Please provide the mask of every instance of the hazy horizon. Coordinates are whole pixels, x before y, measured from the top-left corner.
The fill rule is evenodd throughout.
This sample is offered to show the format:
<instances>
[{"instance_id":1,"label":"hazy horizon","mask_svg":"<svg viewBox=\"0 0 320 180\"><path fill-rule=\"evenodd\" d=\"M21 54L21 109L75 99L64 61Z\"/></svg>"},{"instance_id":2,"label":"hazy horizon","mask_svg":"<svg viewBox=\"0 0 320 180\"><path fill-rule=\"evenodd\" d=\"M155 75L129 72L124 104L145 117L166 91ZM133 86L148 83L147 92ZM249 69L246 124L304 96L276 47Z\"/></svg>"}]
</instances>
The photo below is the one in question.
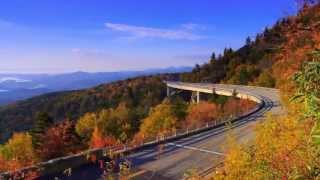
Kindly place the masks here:
<instances>
[{"instance_id":1,"label":"hazy horizon","mask_svg":"<svg viewBox=\"0 0 320 180\"><path fill-rule=\"evenodd\" d=\"M160 70L164 70L173 68L176 69L189 68L191 69L195 66L167 66L165 67L155 68L150 68L132 69L127 69L115 71L109 70L111 71L90 71L80 70L55 72L49 72L51 71L45 72L38 71L40 72L34 71L17 72L11 71L1 71L0 69L0 75L6 75L4 74L13 75L58 75L63 74L82 73L109 73L128 72L134 72L149 71L156 70L154 71Z\"/></svg>"}]
</instances>

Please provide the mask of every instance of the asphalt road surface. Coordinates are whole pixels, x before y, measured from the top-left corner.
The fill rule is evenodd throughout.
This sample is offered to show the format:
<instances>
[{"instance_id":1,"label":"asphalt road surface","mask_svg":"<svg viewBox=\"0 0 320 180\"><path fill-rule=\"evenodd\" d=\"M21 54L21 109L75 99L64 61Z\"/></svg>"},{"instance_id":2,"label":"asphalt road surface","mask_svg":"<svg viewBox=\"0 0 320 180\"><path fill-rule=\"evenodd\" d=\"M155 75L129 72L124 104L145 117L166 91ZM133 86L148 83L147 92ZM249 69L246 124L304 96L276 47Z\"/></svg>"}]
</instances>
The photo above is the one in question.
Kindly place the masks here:
<instances>
[{"instance_id":1,"label":"asphalt road surface","mask_svg":"<svg viewBox=\"0 0 320 180\"><path fill-rule=\"evenodd\" d=\"M249 142L254 136L254 127L263 120L268 112L274 115L278 115L284 112L280 104L279 91L275 89L256 87L232 85L197 84L182 84L185 85L195 87L218 88L232 91L234 88L238 92L249 93L259 97L266 103L258 112L237 121L232 124L231 128L223 126L198 134L168 143L163 145L161 152L159 146L155 147L151 147L125 157L132 164L132 168L136 171L131 175L132 179L182 179L187 171L194 169L199 172L207 170L209 168L219 165L223 160L224 154L228 148L227 139L230 133L238 142L242 143ZM52 179L56 176L60 179L101 179L103 172L98 165L87 165L73 170L71 176L62 175L53 175L49 177L43 177L43 179Z\"/></svg>"}]
</instances>

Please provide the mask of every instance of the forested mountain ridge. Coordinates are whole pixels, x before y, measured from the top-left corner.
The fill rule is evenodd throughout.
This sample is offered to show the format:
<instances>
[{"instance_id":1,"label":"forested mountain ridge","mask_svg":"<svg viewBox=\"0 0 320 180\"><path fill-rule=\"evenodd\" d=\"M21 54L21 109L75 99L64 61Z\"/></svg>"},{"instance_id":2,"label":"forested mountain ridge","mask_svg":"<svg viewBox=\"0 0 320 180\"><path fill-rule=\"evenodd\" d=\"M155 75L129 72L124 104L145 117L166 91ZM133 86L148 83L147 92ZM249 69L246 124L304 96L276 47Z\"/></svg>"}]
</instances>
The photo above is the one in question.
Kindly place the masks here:
<instances>
[{"instance_id":1,"label":"forested mountain ridge","mask_svg":"<svg viewBox=\"0 0 320 180\"><path fill-rule=\"evenodd\" d=\"M257 34L253 41L252 38L248 37L244 46L235 51L229 48L224 49L223 55L216 56L214 53L208 63L202 65L198 65L193 69L192 73L182 73L181 79L185 81L196 82L221 82L234 84L255 85L260 86L275 87L277 79L281 78L279 70L283 71L285 67L289 70L293 67L295 71L301 64L301 56L308 54L305 52L319 48L319 36L320 25L319 4L312 7L303 7L296 16L291 16L283 18L277 21L274 26L270 28L266 27L264 31L260 34ZM284 56L297 51L299 51L300 55L296 54L291 58L292 62L288 62L288 58L284 58ZM287 74L284 74L287 79Z\"/></svg>"}]
</instances>

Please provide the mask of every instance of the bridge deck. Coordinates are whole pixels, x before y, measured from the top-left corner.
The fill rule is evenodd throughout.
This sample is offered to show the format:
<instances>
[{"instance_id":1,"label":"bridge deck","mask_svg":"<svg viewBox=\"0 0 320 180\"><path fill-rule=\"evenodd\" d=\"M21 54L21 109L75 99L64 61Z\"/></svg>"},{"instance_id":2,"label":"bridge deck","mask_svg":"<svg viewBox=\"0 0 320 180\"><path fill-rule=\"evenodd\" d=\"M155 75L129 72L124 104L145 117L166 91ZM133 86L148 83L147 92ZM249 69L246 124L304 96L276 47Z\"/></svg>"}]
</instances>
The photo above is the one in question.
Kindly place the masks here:
<instances>
[{"instance_id":1,"label":"bridge deck","mask_svg":"<svg viewBox=\"0 0 320 180\"><path fill-rule=\"evenodd\" d=\"M274 93L278 94L278 90L270 88L266 88L250 86L232 85L217 84L199 83L191 83L177 82L167 81L165 82L167 86L167 87L182 90L192 91L197 92L222 95L227 96L231 96L235 95L239 98L244 99L248 99L254 101L258 103L263 103L263 98L262 96L268 92ZM280 97L276 96L278 97L270 96L274 99L278 99Z\"/></svg>"}]
</instances>

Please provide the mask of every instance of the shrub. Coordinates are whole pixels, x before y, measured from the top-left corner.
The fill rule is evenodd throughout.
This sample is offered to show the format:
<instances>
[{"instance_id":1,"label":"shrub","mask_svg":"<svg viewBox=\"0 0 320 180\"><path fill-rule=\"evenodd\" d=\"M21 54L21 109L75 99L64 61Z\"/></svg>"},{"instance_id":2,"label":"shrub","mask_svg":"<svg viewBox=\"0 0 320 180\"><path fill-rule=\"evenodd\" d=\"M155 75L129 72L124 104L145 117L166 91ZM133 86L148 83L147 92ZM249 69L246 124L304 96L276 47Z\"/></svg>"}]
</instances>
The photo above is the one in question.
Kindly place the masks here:
<instances>
[{"instance_id":1,"label":"shrub","mask_svg":"<svg viewBox=\"0 0 320 180\"><path fill-rule=\"evenodd\" d=\"M188 115L186 118L186 125L189 127L198 127L202 126L206 123L213 121L219 118L219 115L218 115L221 110L221 107L215 104L207 102L201 102L198 104L191 104L188 110Z\"/></svg>"}]
</instances>

